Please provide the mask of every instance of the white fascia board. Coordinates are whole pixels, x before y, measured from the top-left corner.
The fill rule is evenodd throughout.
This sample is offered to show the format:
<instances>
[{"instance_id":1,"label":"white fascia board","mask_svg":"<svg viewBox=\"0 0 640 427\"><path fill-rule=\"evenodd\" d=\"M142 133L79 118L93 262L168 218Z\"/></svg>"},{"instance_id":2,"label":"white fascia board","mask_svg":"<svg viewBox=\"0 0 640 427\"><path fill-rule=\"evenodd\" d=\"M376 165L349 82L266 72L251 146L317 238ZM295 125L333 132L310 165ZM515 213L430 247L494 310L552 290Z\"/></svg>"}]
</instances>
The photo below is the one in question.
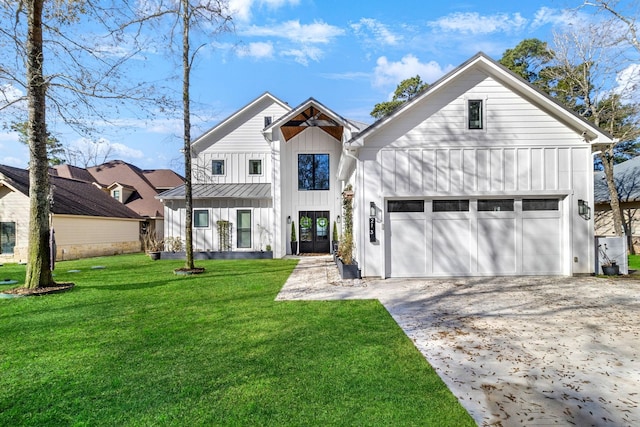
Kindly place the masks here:
<instances>
[{"instance_id":1,"label":"white fascia board","mask_svg":"<svg viewBox=\"0 0 640 427\"><path fill-rule=\"evenodd\" d=\"M191 144L192 152L196 149L198 144L204 140L208 139L208 138L219 130L231 123L238 117L266 98L270 98L274 102L280 105L284 108L290 110L290 106L269 93L270 92L266 92L258 97L217 124L194 140Z\"/></svg>"}]
</instances>

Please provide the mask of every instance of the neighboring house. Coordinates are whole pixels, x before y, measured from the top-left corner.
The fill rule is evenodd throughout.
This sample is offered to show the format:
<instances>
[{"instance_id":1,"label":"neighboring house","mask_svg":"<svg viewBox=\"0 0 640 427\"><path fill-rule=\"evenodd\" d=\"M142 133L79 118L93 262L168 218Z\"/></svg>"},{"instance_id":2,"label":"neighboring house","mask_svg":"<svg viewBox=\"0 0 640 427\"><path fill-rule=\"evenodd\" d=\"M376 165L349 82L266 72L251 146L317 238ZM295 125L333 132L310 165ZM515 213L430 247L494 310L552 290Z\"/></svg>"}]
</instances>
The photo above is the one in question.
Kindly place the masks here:
<instances>
[{"instance_id":1,"label":"neighboring house","mask_svg":"<svg viewBox=\"0 0 640 427\"><path fill-rule=\"evenodd\" d=\"M625 231L628 238L628 249L637 254L640 250L640 157L636 157L614 166L614 179L618 193ZM595 234L599 236L614 236L613 218L610 203L610 196L603 172L596 172L594 178L595 206Z\"/></svg>"},{"instance_id":2,"label":"neighboring house","mask_svg":"<svg viewBox=\"0 0 640 427\"><path fill-rule=\"evenodd\" d=\"M586 274L594 272L594 244L593 219L579 213L579 205L593 206L592 145L612 142L611 137L562 106L480 52L388 116L369 126L348 120L311 98L293 109L267 92L193 142L194 248L205 250L263 250L269 244L278 258L290 253L290 222L295 220L300 252L329 252L330 226L341 221L343 190L349 185L353 190L354 254L363 276L414 277L504 275L561 275ZM165 202L165 235L184 237L184 187L180 187L157 196Z\"/></svg>"},{"instance_id":3,"label":"neighboring house","mask_svg":"<svg viewBox=\"0 0 640 427\"><path fill-rule=\"evenodd\" d=\"M85 169L67 165L56 166L55 170L58 176L79 179L99 184L109 195L147 220L141 224L141 234L148 232L155 233L158 239L163 239L163 205L155 196L162 192L183 184L184 180L180 175L168 169L150 170L143 170L135 166L120 160L114 160L103 164Z\"/></svg>"},{"instance_id":4,"label":"neighboring house","mask_svg":"<svg viewBox=\"0 0 640 427\"><path fill-rule=\"evenodd\" d=\"M143 220L140 216L122 204L117 202L94 184L85 181L51 176L52 199L51 210L51 226L55 233L58 260L136 252L141 250L139 235L140 224ZM28 252L29 211L29 174L27 170L0 165L0 260L11 262L26 261Z\"/></svg>"}]
</instances>

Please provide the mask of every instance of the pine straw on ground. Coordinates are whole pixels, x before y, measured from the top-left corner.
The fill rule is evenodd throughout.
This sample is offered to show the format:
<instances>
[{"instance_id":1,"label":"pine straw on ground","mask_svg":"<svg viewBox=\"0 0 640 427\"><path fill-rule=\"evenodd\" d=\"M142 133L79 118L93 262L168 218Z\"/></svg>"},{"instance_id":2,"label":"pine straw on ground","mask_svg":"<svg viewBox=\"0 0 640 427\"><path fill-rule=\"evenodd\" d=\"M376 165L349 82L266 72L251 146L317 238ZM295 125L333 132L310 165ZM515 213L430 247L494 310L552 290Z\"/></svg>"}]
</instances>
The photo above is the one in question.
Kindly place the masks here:
<instances>
[{"instance_id":1,"label":"pine straw on ground","mask_svg":"<svg viewBox=\"0 0 640 427\"><path fill-rule=\"evenodd\" d=\"M39 295L44 295L62 292L72 289L76 285L73 283L57 283L51 286L34 288L18 287L1 291L2 293L26 296Z\"/></svg>"}]
</instances>

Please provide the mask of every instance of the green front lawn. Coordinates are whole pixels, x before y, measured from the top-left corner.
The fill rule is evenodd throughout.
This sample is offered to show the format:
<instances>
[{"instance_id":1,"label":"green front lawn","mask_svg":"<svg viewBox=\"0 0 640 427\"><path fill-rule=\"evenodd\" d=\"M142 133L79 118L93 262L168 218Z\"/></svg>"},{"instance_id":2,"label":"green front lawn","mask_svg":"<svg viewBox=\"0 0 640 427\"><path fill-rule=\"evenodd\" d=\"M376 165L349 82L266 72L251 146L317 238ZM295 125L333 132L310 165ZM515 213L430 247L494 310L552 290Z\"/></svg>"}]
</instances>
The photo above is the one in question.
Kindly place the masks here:
<instances>
[{"instance_id":1,"label":"green front lawn","mask_svg":"<svg viewBox=\"0 0 640 427\"><path fill-rule=\"evenodd\" d=\"M204 275L189 277L174 276L171 269L182 266L180 261L152 261L142 254L57 263L56 281L77 283L72 291L55 295L0 300L0 425L71 425L82 426L111 425L231 425L235 426L296 425L426 425L449 426L474 425L472 420L378 301L298 302L274 302L275 297L296 264L293 260L200 261L196 264L207 268ZM0 280L15 279L23 283L25 266L7 265L0 267ZM99 265L106 269L90 269Z\"/></svg>"}]
</instances>

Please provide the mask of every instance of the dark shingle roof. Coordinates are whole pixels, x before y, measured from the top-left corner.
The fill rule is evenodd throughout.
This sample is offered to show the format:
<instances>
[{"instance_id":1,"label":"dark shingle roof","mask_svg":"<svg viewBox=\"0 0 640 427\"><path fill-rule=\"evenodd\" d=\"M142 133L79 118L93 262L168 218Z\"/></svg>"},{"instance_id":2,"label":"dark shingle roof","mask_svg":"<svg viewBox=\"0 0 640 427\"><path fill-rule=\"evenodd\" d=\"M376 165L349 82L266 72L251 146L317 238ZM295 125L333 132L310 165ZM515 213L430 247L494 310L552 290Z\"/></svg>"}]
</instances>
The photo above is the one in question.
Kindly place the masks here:
<instances>
[{"instance_id":1,"label":"dark shingle roof","mask_svg":"<svg viewBox=\"0 0 640 427\"><path fill-rule=\"evenodd\" d=\"M636 201L640 200L640 156L628 160L624 162L614 166L614 177L620 200L624 202ZM594 197L595 203L609 203L610 197L606 181L604 178L604 172L596 172L594 178Z\"/></svg>"},{"instance_id":2,"label":"dark shingle roof","mask_svg":"<svg viewBox=\"0 0 640 427\"><path fill-rule=\"evenodd\" d=\"M114 199L91 183L79 180L50 176L50 182L53 188L53 204L50 210L55 214L61 214L119 218L141 219L139 215ZM0 172L7 180L8 184L28 197L29 191L29 171L4 165L0 165Z\"/></svg>"}]
</instances>

